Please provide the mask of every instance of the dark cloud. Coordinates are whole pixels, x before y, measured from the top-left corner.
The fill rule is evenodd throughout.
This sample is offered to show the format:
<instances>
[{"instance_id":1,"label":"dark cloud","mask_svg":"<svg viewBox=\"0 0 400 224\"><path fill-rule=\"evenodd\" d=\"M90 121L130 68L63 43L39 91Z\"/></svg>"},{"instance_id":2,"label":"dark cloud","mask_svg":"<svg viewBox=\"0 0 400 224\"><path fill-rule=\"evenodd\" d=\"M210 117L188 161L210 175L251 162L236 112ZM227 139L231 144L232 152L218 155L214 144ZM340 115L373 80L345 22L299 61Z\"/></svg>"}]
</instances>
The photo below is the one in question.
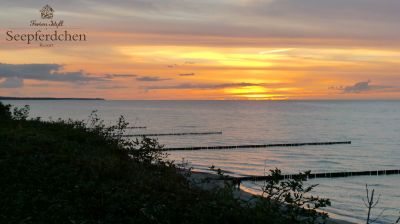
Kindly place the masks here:
<instances>
[{"instance_id":1,"label":"dark cloud","mask_svg":"<svg viewBox=\"0 0 400 224\"><path fill-rule=\"evenodd\" d=\"M178 74L178 76L193 76L196 74L194 73L185 73L181 74Z\"/></svg>"},{"instance_id":2,"label":"dark cloud","mask_svg":"<svg viewBox=\"0 0 400 224\"><path fill-rule=\"evenodd\" d=\"M0 64L0 78L17 78L22 80L27 79L31 80L48 81L64 82L79 83L84 83L92 81L106 81L110 79L107 77L96 77L86 73L82 70L73 72L62 72L63 65L55 64Z\"/></svg>"},{"instance_id":3,"label":"dark cloud","mask_svg":"<svg viewBox=\"0 0 400 224\"><path fill-rule=\"evenodd\" d=\"M136 79L137 81L146 82L153 82L162 81L171 80L167 78L162 78L155 76L140 76L142 77L137 77Z\"/></svg>"},{"instance_id":4,"label":"dark cloud","mask_svg":"<svg viewBox=\"0 0 400 224\"><path fill-rule=\"evenodd\" d=\"M370 81L365 81L367 82L359 82L351 86L348 86L344 87L343 92L348 93L358 93L362 92L369 91L375 88L376 87L372 87L374 86L369 85Z\"/></svg>"},{"instance_id":5,"label":"dark cloud","mask_svg":"<svg viewBox=\"0 0 400 224\"><path fill-rule=\"evenodd\" d=\"M106 74L103 76L110 79L115 78L124 78L137 77L137 75L133 74Z\"/></svg>"},{"instance_id":6,"label":"dark cloud","mask_svg":"<svg viewBox=\"0 0 400 224\"><path fill-rule=\"evenodd\" d=\"M18 88L23 86L24 85L23 80L23 79L16 77L8 77L10 78L6 78L3 82L0 83L0 88Z\"/></svg>"},{"instance_id":7,"label":"dark cloud","mask_svg":"<svg viewBox=\"0 0 400 224\"><path fill-rule=\"evenodd\" d=\"M27 86L33 87L44 88L52 86L48 83L39 83L37 84L30 84Z\"/></svg>"},{"instance_id":8,"label":"dark cloud","mask_svg":"<svg viewBox=\"0 0 400 224\"><path fill-rule=\"evenodd\" d=\"M371 81L370 80L366 81L358 82L353 85L349 86L332 87L329 89L340 90L343 92L341 93L360 93L374 91L383 92L396 91L400 91L400 89L397 87L393 86L375 85L371 85Z\"/></svg>"},{"instance_id":9,"label":"dark cloud","mask_svg":"<svg viewBox=\"0 0 400 224\"><path fill-rule=\"evenodd\" d=\"M265 84L247 83L244 82L240 83L232 83L212 84L196 84L186 83L175 85L152 86L143 87L147 90L156 90L175 89L219 89L228 88L241 87L258 86L262 86Z\"/></svg>"},{"instance_id":10,"label":"dark cloud","mask_svg":"<svg viewBox=\"0 0 400 224\"><path fill-rule=\"evenodd\" d=\"M124 88L124 86L118 86L109 84L113 79L118 78L125 78L138 77L134 74L106 74L102 75L94 76L88 73L86 73L82 70L73 72L62 72L63 68L63 65L55 64L4 64L0 63L0 78L6 79L0 85L0 87L5 88L16 88L24 86L24 80L35 80L47 82L62 82L80 84L85 84L91 82L103 83L96 88L101 89L107 89ZM29 86L36 87L46 87L50 85L47 83L45 84L34 84Z\"/></svg>"},{"instance_id":11,"label":"dark cloud","mask_svg":"<svg viewBox=\"0 0 400 224\"><path fill-rule=\"evenodd\" d=\"M109 89L117 89L128 88L128 86L120 85L99 85L101 86L96 86L96 89L106 89L104 90Z\"/></svg>"}]
</instances>

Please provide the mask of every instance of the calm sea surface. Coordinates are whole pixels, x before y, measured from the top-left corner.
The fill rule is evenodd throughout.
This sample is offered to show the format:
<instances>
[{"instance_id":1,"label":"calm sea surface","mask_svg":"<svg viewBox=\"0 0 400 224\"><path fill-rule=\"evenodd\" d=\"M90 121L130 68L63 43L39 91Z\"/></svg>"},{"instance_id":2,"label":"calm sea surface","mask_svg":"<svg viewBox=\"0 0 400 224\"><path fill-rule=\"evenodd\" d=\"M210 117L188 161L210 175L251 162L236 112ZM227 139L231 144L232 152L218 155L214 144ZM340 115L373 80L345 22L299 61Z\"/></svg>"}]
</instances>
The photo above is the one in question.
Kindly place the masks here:
<instances>
[{"instance_id":1,"label":"calm sea surface","mask_svg":"<svg viewBox=\"0 0 400 224\"><path fill-rule=\"evenodd\" d=\"M158 137L159 141L167 147L204 146L247 144L283 143L324 141L352 141L352 145L342 145L266 148L252 149L186 151L170 152L170 159L180 161L184 158L196 169L207 171L211 165L231 172L235 175L263 175L265 170L277 167L284 173L294 173L308 170L318 172L354 171L388 169L400 169L400 101L284 101L280 102L260 101L4 101L17 106L30 104L32 117L40 116L44 119L69 118L86 120L92 110L98 110L102 118L111 123L116 121L119 115L124 115L133 126L146 126L147 129L130 130L131 134L152 133L222 131L223 135L189 136L166 136ZM365 195L365 184L369 184L382 197L373 215L378 215L384 210L380 223L394 223L400 209L400 174L391 176L373 176L309 180L307 184L319 184L314 194L332 199L332 207L326 209L334 217L356 222L362 222L366 214L362 199ZM257 192L263 183L245 182L244 187Z\"/></svg>"}]
</instances>

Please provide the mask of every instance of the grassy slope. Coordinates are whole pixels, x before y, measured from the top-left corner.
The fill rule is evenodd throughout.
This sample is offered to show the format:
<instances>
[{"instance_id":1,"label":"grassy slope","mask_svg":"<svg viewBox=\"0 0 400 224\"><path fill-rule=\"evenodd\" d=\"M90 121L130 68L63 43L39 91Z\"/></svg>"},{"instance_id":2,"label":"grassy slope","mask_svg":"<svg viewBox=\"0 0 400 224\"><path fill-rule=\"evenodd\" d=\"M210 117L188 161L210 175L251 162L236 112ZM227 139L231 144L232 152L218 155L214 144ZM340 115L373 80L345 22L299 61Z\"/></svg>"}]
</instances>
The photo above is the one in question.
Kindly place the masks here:
<instances>
[{"instance_id":1,"label":"grassy slope","mask_svg":"<svg viewBox=\"0 0 400 224\"><path fill-rule=\"evenodd\" d=\"M96 134L73 128L69 125L44 123L39 121L0 121L0 197L0 223L244 223L250 215L234 200L229 195L225 197L222 193L212 193L190 188L186 180L172 168L139 163L131 160L124 151L117 150L115 146Z\"/></svg>"},{"instance_id":2,"label":"grassy slope","mask_svg":"<svg viewBox=\"0 0 400 224\"><path fill-rule=\"evenodd\" d=\"M14 120L8 108L0 103L0 223L68 223L72 224L79 223L195 223L219 224L250 223L312 223L318 212L306 210L308 220L303 210L299 211L299 206L285 206L285 210L277 203L261 198L254 203L241 201L234 198L230 187L211 191L205 191L191 187L187 180L179 174L175 166L163 162L157 163L145 162L149 158L156 162L158 157L154 157L153 151L157 146L149 143L143 155L143 150L136 149L144 143L129 148L133 150L128 152L121 142L78 125L62 121L56 122L44 122L36 120L17 120L16 118L26 117L29 110L14 112ZM284 194L292 191L282 191L282 186L286 189L296 189L295 195L302 197L304 191L301 182L295 181L273 183L273 189L281 189L273 195L283 197L277 201L295 204L293 196ZM309 200L309 198L304 198L299 201Z\"/></svg>"}]
</instances>

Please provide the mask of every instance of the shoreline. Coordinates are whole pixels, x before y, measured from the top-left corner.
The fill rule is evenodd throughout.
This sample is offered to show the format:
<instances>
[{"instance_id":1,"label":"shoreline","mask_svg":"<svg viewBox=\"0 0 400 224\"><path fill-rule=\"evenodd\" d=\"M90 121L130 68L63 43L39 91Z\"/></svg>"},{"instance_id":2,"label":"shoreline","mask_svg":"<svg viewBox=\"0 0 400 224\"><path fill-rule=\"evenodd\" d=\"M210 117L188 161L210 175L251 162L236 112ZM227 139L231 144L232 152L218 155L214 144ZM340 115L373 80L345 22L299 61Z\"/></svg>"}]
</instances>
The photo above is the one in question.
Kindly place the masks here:
<instances>
[{"instance_id":1,"label":"shoreline","mask_svg":"<svg viewBox=\"0 0 400 224\"><path fill-rule=\"evenodd\" d=\"M220 188L224 187L224 180L221 180L219 176L216 174L199 171L188 171L190 172L190 176L186 177L190 182L193 186L198 187L205 190L211 190L216 188ZM246 189L242 187L238 188L240 189L236 188L235 189L233 193L236 198L247 201L251 200L254 196L258 195L253 192L252 192L248 189ZM328 217L327 224L356 224L353 222L351 222L335 218ZM330 216L335 214L328 213Z\"/></svg>"}]
</instances>

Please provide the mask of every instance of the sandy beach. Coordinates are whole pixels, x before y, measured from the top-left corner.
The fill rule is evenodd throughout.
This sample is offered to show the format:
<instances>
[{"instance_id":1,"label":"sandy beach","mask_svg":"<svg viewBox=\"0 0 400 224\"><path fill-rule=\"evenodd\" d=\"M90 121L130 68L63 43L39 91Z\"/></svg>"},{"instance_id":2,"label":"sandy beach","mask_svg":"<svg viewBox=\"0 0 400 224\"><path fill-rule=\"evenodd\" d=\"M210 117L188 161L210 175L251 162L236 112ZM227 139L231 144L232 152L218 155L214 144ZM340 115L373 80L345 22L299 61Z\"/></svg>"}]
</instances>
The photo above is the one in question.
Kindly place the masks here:
<instances>
[{"instance_id":1,"label":"sandy beach","mask_svg":"<svg viewBox=\"0 0 400 224\"><path fill-rule=\"evenodd\" d=\"M186 175L186 176L191 183L195 186L205 190L210 190L224 187L224 180L221 180L220 176L216 174L209 173L197 171L191 171L190 175ZM249 201L253 199L255 195L251 192L247 191L241 187L239 188L235 188L234 192L233 192L235 197L241 199L245 201ZM333 218L329 218L327 222L329 224L355 224L355 223Z\"/></svg>"}]
</instances>

